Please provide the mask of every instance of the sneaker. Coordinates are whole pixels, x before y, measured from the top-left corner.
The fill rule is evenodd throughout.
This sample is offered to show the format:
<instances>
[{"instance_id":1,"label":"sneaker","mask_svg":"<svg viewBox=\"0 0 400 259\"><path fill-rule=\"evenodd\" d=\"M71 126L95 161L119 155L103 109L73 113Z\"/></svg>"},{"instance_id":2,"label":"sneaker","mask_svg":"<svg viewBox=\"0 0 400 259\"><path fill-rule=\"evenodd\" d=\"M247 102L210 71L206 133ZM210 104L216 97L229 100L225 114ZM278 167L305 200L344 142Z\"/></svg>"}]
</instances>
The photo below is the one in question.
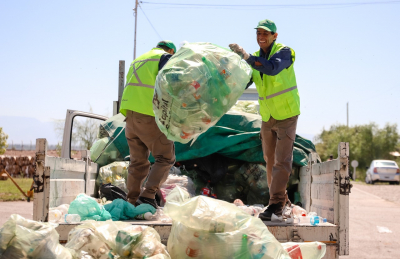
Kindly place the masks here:
<instances>
[{"instance_id":1,"label":"sneaker","mask_svg":"<svg viewBox=\"0 0 400 259\"><path fill-rule=\"evenodd\" d=\"M271 221L272 216L274 213L276 217L281 218L284 206L282 203L279 203L275 204L270 204L264 212L259 214L259 218L263 221Z\"/></svg>"},{"instance_id":2,"label":"sneaker","mask_svg":"<svg viewBox=\"0 0 400 259\"><path fill-rule=\"evenodd\" d=\"M138 206L142 204L149 204L155 208L156 209L160 208L159 207L156 201L156 199L152 199L144 197L142 197L140 196L137 201L136 200L135 206Z\"/></svg>"}]
</instances>

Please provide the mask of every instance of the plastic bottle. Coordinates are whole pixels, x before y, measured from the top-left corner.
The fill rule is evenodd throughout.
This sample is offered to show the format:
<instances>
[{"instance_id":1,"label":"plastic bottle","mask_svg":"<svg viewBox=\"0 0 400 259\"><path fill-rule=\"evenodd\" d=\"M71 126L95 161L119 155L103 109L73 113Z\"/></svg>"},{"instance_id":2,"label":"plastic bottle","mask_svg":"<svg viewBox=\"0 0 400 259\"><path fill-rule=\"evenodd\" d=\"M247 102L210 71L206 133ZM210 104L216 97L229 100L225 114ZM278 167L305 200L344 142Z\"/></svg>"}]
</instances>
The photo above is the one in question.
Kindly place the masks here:
<instances>
[{"instance_id":1,"label":"plastic bottle","mask_svg":"<svg viewBox=\"0 0 400 259\"><path fill-rule=\"evenodd\" d=\"M189 259L190 258L194 258L199 257L200 253L200 248L199 235L196 231L193 236L189 242L185 252Z\"/></svg>"},{"instance_id":2,"label":"plastic bottle","mask_svg":"<svg viewBox=\"0 0 400 259\"><path fill-rule=\"evenodd\" d=\"M210 196L211 191L210 186L210 181L208 181L207 185L201 189L201 195L208 196Z\"/></svg>"},{"instance_id":3,"label":"plastic bottle","mask_svg":"<svg viewBox=\"0 0 400 259\"><path fill-rule=\"evenodd\" d=\"M325 218L324 218L317 216L311 216L310 219L310 224L314 226L317 225L324 224L322 223L327 223L327 219Z\"/></svg>"},{"instance_id":4,"label":"plastic bottle","mask_svg":"<svg viewBox=\"0 0 400 259\"><path fill-rule=\"evenodd\" d=\"M296 205L295 205L292 210L294 216L301 217L303 217L307 215L307 211L301 207Z\"/></svg>"},{"instance_id":5,"label":"plastic bottle","mask_svg":"<svg viewBox=\"0 0 400 259\"><path fill-rule=\"evenodd\" d=\"M50 222L54 223L59 221L60 220L62 216L62 212L56 209L51 209L49 212L49 222Z\"/></svg>"},{"instance_id":6,"label":"plastic bottle","mask_svg":"<svg viewBox=\"0 0 400 259\"><path fill-rule=\"evenodd\" d=\"M153 215L151 212L145 212L147 213L140 214L136 216L135 215L135 219L142 220L151 220L151 219Z\"/></svg>"},{"instance_id":7,"label":"plastic bottle","mask_svg":"<svg viewBox=\"0 0 400 259\"><path fill-rule=\"evenodd\" d=\"M250 259L250 250L249 252L247 241L248 243L248 236L245 234L243 234L242 237L242 241L240 249L236 254L235 252L234 258L237 259Z\"/></svg>"},{"instance_id":8,"label":"plastic bottle","mask_svg":"<svg viewBox=\"0 0 400 259\"><path fill-rule=\"evenodd\" d=\"M76 214L65 214L64 217L64 222L70 224L78 223L82 220L81 219L80 215Z\"/></svg>"}]
</instances>

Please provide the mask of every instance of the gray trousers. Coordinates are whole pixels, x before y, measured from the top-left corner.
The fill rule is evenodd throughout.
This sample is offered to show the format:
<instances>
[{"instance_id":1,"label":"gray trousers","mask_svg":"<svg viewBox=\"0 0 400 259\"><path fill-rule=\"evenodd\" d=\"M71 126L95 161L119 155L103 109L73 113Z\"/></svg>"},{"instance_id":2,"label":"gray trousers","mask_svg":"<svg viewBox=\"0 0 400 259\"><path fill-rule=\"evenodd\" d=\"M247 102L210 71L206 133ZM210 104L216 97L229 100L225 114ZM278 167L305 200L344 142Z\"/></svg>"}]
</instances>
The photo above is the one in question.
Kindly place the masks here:
<instances>
[{"instance_id":1,"label":"gray trousers","mask_svg":"<svg viewBox=\"0 0 400 259\"><path fill-rule=\"evenodd\" d=\"M128 170L127 186L128 190L127 198L130 203L135 204L139 196L154 199L156 194L160 187L166 180L170 169L175 162L175 149L174 142L167 139L165 135L161 132L156 123L154 117L128 110L126 116L126 127L125 132L129 147L130 153L130 164ZM155 162L149 171L151 165L149 159L150 151L155 159ZM148 175L148 179L141 193L141 186Z\"/></svg>"},{"instance_id":2,"label":"gray trousers","mask_svg":"<svg viewBox=\"0 0 400 259\"><path fill-rule=\"evenodd\" d=\"M271 117L268 122L262 122L261 132L260 136L261 136L264 158L267 164L267 178L270 194L269 204L285 203L287 199L286 188L292 168L293 154L293 147L296 134L296 130L298 118L298 115L284 120L276 120Z\"/></svg>"}]
</instances>

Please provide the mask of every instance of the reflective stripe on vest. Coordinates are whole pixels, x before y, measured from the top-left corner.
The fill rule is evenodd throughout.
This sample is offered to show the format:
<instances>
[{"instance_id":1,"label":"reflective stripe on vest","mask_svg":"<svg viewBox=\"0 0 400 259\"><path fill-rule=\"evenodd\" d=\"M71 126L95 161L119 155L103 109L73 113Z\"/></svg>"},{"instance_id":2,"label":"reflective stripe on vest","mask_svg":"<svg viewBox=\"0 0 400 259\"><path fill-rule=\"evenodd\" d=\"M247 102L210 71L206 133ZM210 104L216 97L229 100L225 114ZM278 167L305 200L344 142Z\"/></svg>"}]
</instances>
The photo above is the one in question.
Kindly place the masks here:
<instances>
[{"instance_id":1,"label":"reflective stripe on vest","mask_svg":"<svg viewBox=\"0 0 400 259\"><path fill-rule=\"evenodd\" d=\"M143 66L146 62L151 61L159 61L159 59L143 59L145 60L140 60L136 61L130 65L133 66L133 73L134 73L137 80L138 80L138 84L130 83L129 83L126 85L140 86L152 88L154 89L154 86L143 84L142 85L142 80L141 82L140 78L137 73L137 70ZM139 68L135 68L135 64L140 62L144 62L137 67Z\"/></svg>"},{"instance_id":2,"label":"reflective stripe on vest","mask_svg":"<svg viewBox=\"0 0 400 259\"><path fill-rule=\"evenodd\" d=\"M269 99L285 93L293 90L297 89L297 86L294 86L292 87L279 92L266 96L265 99ZM259 97L260 100L264 100L264 97Z\"/></svg>"},{"instance_id":3,"label":"reflective stripe on vest","mask_svg":"<svg viewBox=\"0 0 400 259\"><path fill-rule=\"evenodd\" d=\"M156 79L159 69L159 62L161 57L167 53L159 48L153 48L153 49L143 54L131 63L127 75L125 88L121 99L120 110L121 113L126 116L126 112L129 110L147 115L154 116L153 106L152 102L153 98Z\"/></svg>"}]
</instances>

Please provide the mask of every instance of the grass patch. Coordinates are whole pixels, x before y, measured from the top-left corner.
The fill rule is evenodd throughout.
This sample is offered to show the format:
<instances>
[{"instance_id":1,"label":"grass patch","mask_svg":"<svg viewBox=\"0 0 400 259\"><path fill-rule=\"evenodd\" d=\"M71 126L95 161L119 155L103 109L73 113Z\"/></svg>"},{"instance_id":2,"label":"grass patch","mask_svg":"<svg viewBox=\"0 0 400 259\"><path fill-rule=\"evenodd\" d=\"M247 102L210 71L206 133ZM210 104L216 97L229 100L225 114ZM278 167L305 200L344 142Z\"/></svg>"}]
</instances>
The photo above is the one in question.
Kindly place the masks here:
<instances>
[{"instance_id":1,"label":"grass patch","mask_svg":"<svg viewBox=\"0 0 400 259\"><path fill-rule=\"evenodd\" d=\"M26 198L19 190L10 179L5 180L7 181L0 181L0 201L11 201L26 200ZM14 180L20 187L25 193L30 189L33 179L29 178L13 178Z\"/></svg>"}]
</instances>

